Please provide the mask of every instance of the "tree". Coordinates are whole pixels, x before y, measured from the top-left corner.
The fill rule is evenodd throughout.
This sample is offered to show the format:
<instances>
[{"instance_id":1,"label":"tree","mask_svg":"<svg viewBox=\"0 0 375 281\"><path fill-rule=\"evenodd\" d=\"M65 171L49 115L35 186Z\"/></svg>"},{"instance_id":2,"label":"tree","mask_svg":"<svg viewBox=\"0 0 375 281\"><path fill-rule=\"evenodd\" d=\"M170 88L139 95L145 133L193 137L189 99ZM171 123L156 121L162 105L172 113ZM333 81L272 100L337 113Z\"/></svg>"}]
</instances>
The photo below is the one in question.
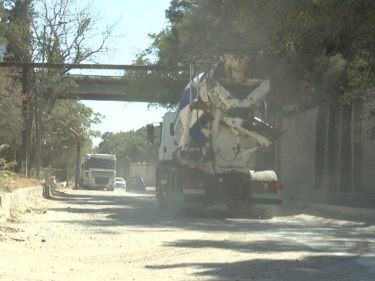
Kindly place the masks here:
<instances>
[{"instance_id":1,"label":"tree","mask_svg":"<svg viewBox=\"0 0 375 281\"><path fill-rule=\"evenodd\" d=\"M6 40L7 49L7 53L4 57L4 60L8 62L30 62L31 57L30 55L32 40L32 32L30 28L31 24L34 19L34 15L33 0L14 0L16 1L8 0L4 1L5 13L1 26L1 31Z\"/></svg>"},{"instance_id":2,"label":"tree","mask_svg":"<svg viewBox=\"0 0 375 281\"><path fill-rule=\"evenodd\" d=\"M151 147L147 141L147 130L146 126L135 131L112 133L106 132L102 137L103 141L99 143L97 151L99 153L111 154L115 154L119 159L123 159L128 157L132 163L143 162L158 162L158 151L157 149L160 142L158 139ZM160 127L156 127L155 135L160 135Z\"/></svg>"},{"instance_id":3,"label":"tree","mask_svg":"<svg viewBox=\"0 0 375 281\"><path fill-rule=\"evenodd\" d=\"M13 80L8 77L9 73L4 70L0 72L0 133L0 146L3 145L4 161L7 160L8 164L12 164L13 169L17 163L17 155L16 151L17 147L17 144L21 138L22 123L21 112L22 95L17 87L15 87ZM9 165L5 165L3 166L9 168Z\"/></svg>"},{"instance_id":4,"label":"tree","mask_svg":"<svg viewBox=\"0 0 375 281\"><path fill-rule=\"evenodd\" d=\"M116 20L108 25L101 20L100 13L94 10L94 1L87 1L82 5L82 1L72 0L55 0L51 1L43 0L7 0L5 4L7 17L5 22L0 22L0 30L6 40L8 53L5 59L8 61L23 62L29 61L51 63L66 63L99 62L102 55L108 54L113 51L112 42L122 37L121 31L115 31L120 21ZM70 69L58 69L45 68L34 70L32 78L31 89L27 96L28 111L27 122L24 127L28 130L28 139L34 140L39 138L30 138L32 131L39 127L43 129L44 137L50 136L49 127L43 128L43 122L45 116L50 116L57 101L57 93L61 94L68 85L62 82L62 75L66 74ZM33 122L33 113L42 112L40 121ZM31 142L30 147L36 147L35 142Z\"/></svg>"},{"instance_id":5,"label":"tree","mask_svg":"<svg viewBox=\"0 0 375 281\"><path fill-rule=\"evenodd\" d=\"M171 0L171 6L165 12L166 17L170 23L170 25L158 33L152 33L148 35L153 41L149 48L138 53L133 63L140 65L157 65L166 67L172 69L168 71L126 71L124 75L129 82L127 89L130 95L139 95L141 92L147 102L147 96L154 96L158 100L157 104L163 107L172 108L178 103L182 93L189 79L189 69L191 57L180 51L180 47L181 43L179 37L176 26L183 18L185 13L197 4L197 0Z\"/></svg>"},{"instance_id":6,"label":"tree","mask_svg":"<svg viewBox=\"0 0 375 281\"><path fill-rule=\"evenodd\" d=\"M47 63L69 63L78 64L84 62L98 63L102 60L101 58L115 51L116 42L123 37L122 31L118 32L120 21L116 20L112 23L106 24L101 16L100 12L94 10L94 0L89 0L84 2L76 0L56 0L50 1L44 0L40 0L36 6L36 17L32 24L32 30L35 35L33 43L32 56L34 61L44 61ZM46 105L46 111L51 110L56 100L56 93L64 93L65 87L70 86L62 82L62 76L72 70L68 68L49 68L45 70L45 78L42 85L41 75L37 76L35 83L40 92L42 86L45 90L44 100ZM42 73L40 69L38 73Z\"/></svg>"},{"instance_id":7,"label":"tree","mask_svg":"<svg viewBox=\"0 0 375 281\"><path fill-rule=\"evenodd\" d=\"M32 24L32 28L35 35L33 43L32 55L34 60L41 61L48 63L74 63L91 62L95 63L99 61L101 56L113 51L112 44L113 40L118 40L122 35L116 31L119 21L117 20L107 25L103 22L99 12L94 11L94 1L88 1L84 2L75 0L56 0L50 1L44 0L40 0L36 6L36 19ZM68 84L62 81L62 76L71 70L68 68L49 68L37 70L35 78L35 83L37 92L43 92L41 103L44 105L43 112L43 116L49 116L55 108L57 100L56 95L64 92ZM91 114L95 117L89 120L91 124L99 121L99 116L91 112L87 114L87 109L82 104L76 108L77 104L72 107L78 110L69 112L78 119L81 124L78 128L83 128L87 131L86 125L83 121ZM48 131L49 127L46 125L44 137L46 138L53 133ZM87 136L91 134L86 132L82 136ZM65 134L69 134L69 130L64 130ZM39 126L43 126L43 122Z\"/></svg>"},{"instance_id":8,"label":"tree","mask_svg":"<svg viewBox=\"0 0 375 281\"><path fill-rule=\"evenodd\" d=\"M81 153L91 148L90 138L100 136L100 132L91 130L91 126L101 122L102 116L98 113L93 112L92 109L85 106L80 102L75 100L58 100L50 114L45 119L45 132L43 142L44 157L42 162L44 167L51 166L55 168L65 169L67 160L71 159L70 163L74 163L76 147L78 139L77 136L72 133L71 128L78 134L81 141L83 141L84 146ZM62 157L64 155L67 157Z\"/></svg>"},{"instance_id":9,"label":"tree","mask_svg":"<svg viewBox=\"0 0 375 281\"><path fill-rule=\"evenodd\" d=\"M19 143L21 138L22 122L21 106L23 98L20 89L16 86L16 82L9 78L14 74L14 69L2 69L0 72L0 128L1 132L0 141L0 145L3 145L3 153L6 157L6 159L13 169L17 162L17 143ZM27 27L31 19L31 15L32 8L29 1L16 1L11 5L10 1L6 1L0 8L0 44L7 46L8 53L2 58L6 61L28 61L27 47L30 41L30 33ZM9 165L3 166L9 168Z\"/></svg>"},{"instance_id":10,"label":"tree","mask_svg":"<svg viewBox=\"0 0 375 281\"><path fill-rule=\"evenodd\" d=\"M13 139L19 138L20 136L22 126L21 113L21 106L22 96L18 88L13 83L12 79L6 77L8 72L2 70L0 73L0 131L1 129L0 143L2 141L8 143Z\"/></svg>"},{"instance_id":11,"label":"tree","mask_svg":"<svg viewBox=\"0 0 375 281\"><path fill-rule=\"evenodd\" d=\"M375 2L370 0L282 0L245 1L239 0L226 1L206 0L199 0L196 5L189 7L181 13L176 13L167 32L159 33L153 43L160 50L154 51L161 61L167 60L169 64L180 60L184 56L214 54L217 50L235 48L254 53L259 53L259 59L252 67L257 69L259 73L269 77L271 82L271 92L267 99L269 115L291 114L317 108L315 161L316 169L316 188L323 188L326 181L331 189L340 186L340 190L350 190L355 186L360 186L361 144L363 137L361 123L363 116L363 103L373 103L373 97L366 95L364 90L374 88L375 62ZM172 48L175 52L172 57L167 55ZM172 1L172 5L183 1Z\"/></svg>"},{"instance_id":12,"label":"tree","mask_svg":"<svg viewBox=\"0 0 375 281\"><path fill-rule=\"evenodd\" d=\"M192 57L198 55L215 55L223 49L234 49L261 54L257 67L260 72L271 78L273 90L268 100L276 111L282 110L285 106L296 105L301 111L333 101L347 104L359 98L363 98L362 91L374 86L375 48L374 50L375 2L368 0L343 1L331 0L313 0L309 1L287 0L243 1L239 0L227 1L204 0L193 1L173 0L165 14L171 25L156 34L149 34L154 43L140 55L156 57L155 62L162 65L187 65ZM175 101L175 92L162 97L171 101Z\"/></svg>"},{"instance_id":13,"label":"tree","mask_svg":"<svg viewBox=\"0 0 375 281\"><path fill-rule=\"evenodd\" d=\"M187 71L167 70L140 71L140 70L129 70L124 72L124 77L129 83L129 84L124 91L130 97L134 96L138 101L143 99L146 103L151 96L157 100L157 106L160 106L168 108L173 108L178 103L183 89L186 85L189 75ZM148 59L147 59L145 54L140 54L136 61L133 62L138 65L152 65L153 63Z\"/></svg>"},{"instance_id":14,"label":"tree","mask_svg":"<svg viewBox=\"0 0 375 281\"><path fill-rule=\"evenodd\" d=\"M1 43L5 44L7 48L7 52L4 57L4 61L19 62L30 62L30 47L32 35L30 29L30 24L33 19L33 11L32 0L20 0L12 1L8 0L2 2L2 5L5 9L1 11L0 33L2 38ZM33 110L28 105L33 104L33 99L30 94L22 97L22 108L24 108L22 113L23 121L29 120L23 123L22 130L22 136L31 134L31 127ZM16 159L16 151L17 139L13 137L10 149L12 152L11 158ZM17 75L18 69L7 69L8 78ZM7 111L17 112L18 109L20 113L21 103L18 108L12 107L7 107ZM15 85L12 85L9 92L14 92ZM14 130L15 134L21 134L17 130L15 127ZM12 96L7 96L11 99L12 99ZM3 95L6 101L6 96ZM9 113L10 116L13 113Z\"/></svg>"}]
</instances>

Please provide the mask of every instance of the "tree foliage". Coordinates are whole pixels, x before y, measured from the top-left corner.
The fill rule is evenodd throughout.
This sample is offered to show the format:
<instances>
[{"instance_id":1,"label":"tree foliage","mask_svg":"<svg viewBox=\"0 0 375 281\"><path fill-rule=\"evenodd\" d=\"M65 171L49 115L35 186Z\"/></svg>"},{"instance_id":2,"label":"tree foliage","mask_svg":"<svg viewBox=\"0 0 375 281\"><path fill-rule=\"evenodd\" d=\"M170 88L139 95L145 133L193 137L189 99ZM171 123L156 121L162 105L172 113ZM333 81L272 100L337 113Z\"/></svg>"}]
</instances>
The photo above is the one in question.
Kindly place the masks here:
<instances>
[{"instance_id":1,"label":"tree foliage","mask_svg":"<svg viewBox=\"0 0 375 281\"><path fill-rule=\"evenodd\" d=\"M1 32L5 39L7 48L7 52L4 58L5 61L12 62L29 62L33 35L31 29L31 24L34 18L33 0L4 0L5 13L3 18L2 16L1 26Z\"/></svg>"},{"instance_id":2,"label":"tree foliage","mask_svg":"<svg viewBox=\"0 0 375 281\"><path fill-rule=\"evenodd\" d=\"M144 70L129 70L124 72L124 78L130 83L124 90L127 96L131 97L135 100L148 102L150 99L157 100L157 105L168 108L174 107L179 101L181 94L181 90L185 85L188 78L188 74L186 71L178 72L179 71L157 70L150 71ZM138 65L152 65L151 61L147 59L145 55L140 55L135 62Z\"/></svg>"},{"instance_id":3,"label":"tree foliage","mask_svg":"<svg viewBox=\"0 0 375 281\"><path fill-rule=\"evenodd\" d=\"M98 153L115 154L119 158L123 158L128 157L131 163L146 162L158 162L158 150L159 142L158 137L155 139L155 143L151 145L148 144L147 137L147 127L143 127L135 131L134 130L127 132L112 133L108 132L102 135L103 142L99 143L97 151ZM160 135L160 127L155 127L155 137Z\"/></svg>"},{"instance_id":4,"label":"tree foliage","mask_svg":"<svg viewBox=\"0 0 375 281\"><path fill-rule=\"evenodd\" d=\"M140 65L151 65L153 64L170 68L170 71L126 71L124 75L129 82L128 92L132 95L143 93L147 102L147 96L156 96L157 104L164 107L171 108L175 106L179 101L182 91L188 82L189 78L189 69L191 57L188 56L180 50L180 39L175 25L182 19L185 12L196 4L196 0L186 0L182 1L176 0L172 0L170 8L165 11L166 18L170 21L171 25L162 30L158 34L152 33L148 35L152 40L152 44L146 49L139 53L133 63Z\"/></svg>"},{"instance_id":5,"label":"tree foliage","mask_svg":"<svg viewBox=\"0 0 375 281\"><path fill-rule=\"evenodd\" d=\"M297 111L306 110L320 105L337 107L366 99L362 91L374 87L375 53L375 40L373 35L375 31L375 2L370 0L341 1L337 0L310 0L306 1L294 0L251 0L247 1L237 0L226 1L208 0L172 0L166 14L169 25L158 33L149 35L152 40L150 47L139 53L135 62L141 64L157 64L165 66L188 66L193 56L209 56L214 58L222 50L236 50L257 55L252 67L256 69L258 74L271 79L271 93L268 98L270 109L276 113L281 111L287 114ZM126 73L135 93L142 91L159 97L160 104L170 106L177 102L182 91L189 78L187 72L171 73L166 75L153 71L138 75L134 72ZM126 144L128 154L138 151L137 142L132 142L133 133L108 134L100 148L116 148Z\"/></svg>"},{"instance_id":6,"label":"tree foliage","mask_svg":"<svg viewBox=\"0 0 375 281\"><path fill-rule=\"evenodd\" d=\"M106 23L103 18L100 11L95 10L95 0L82 1L72 0L36 0L35 9L35 19L31 24L32 30L34 35L32 43L32 48L31 52L32 60L40 62L44 60L47 63L67 63L78 64L84 62L96 63L100 62L102 57L116 51L115 46L119 46L115 44L123 35L121 32L119 18L110 23ZM62 81L62 76L72 70L68 68L46 68L43 83L41 77L41 70L39 70L35 83L38 90L41 91L42 85L46 92L44 97L47 111L53 107L56 100L56 93L63 94L68 84Z\"/></svg>"},{"instance_id":7,"label":"tree foliage","mask_svg":"<svg viewBox=\"0 0 375 281\"><path fill-rule=\"evenodd\" d=\"M86 62L99 62L102 55L113 51L113 42L122 36L122 29L115 30L120 21L116 20L108 24L101 18L100 12L94 10L95 1L59 0L5 0L4 4L5 10L0 10L0 43L5 43L7 47L7 54L4 59L9 62L77 63ZM74 128L83 138L97 135L97 132L90 131L90 126L100 121L101 116L93 112L77 101L60 101L56 99L57 94L62 94L67 86L66 82L62 82L62 75L66 74L70 69L66 68L48 68L34 70L31 76L30 91L27 95L27 121L24 125L30 138L30 155L29 164L35 163L36 138L31 138L32 132L36 132L36 126L42 127L43 134L42 139L44 164L48 165L51 160L51 150L56 156L56 147L68 146L64 142L72 140L72 133L66 128ZM5 91L0 91L1 109L0 115L5 115L0 122L2 134L1 141L9 135L19 135L21 129L21 103L12 89L8 87ZM42 120L33 119L38 111L42 111ZM72 142L70 152L74 153L76 142ZM18 73L20 69L14 69L13 72Z\"/></svg>"},{"instance_id":8,"label":"tree foliage","mask_svg":"<svg viewBox=\"0 0 375 281\"><path fill-rule=\"evenodd\" d=\"M311 0L307 1L291 0L278 0L250 1L234 0L230 1L202 0L193 1L173 0L165 13L170 25L157 34L149 34L154 43L141 55L152 55L157 63L164 65L180 65L188 62L195 55L215 55L222 49L234 49L262 54L257 68L271 78L272 93L270 99L275 109L281 110L287 105L295 104L302 109L307 109L323 103L337 101L348 103L362 96L362 91L374 86L375 50L374 46L375 18L375 2L370 0ZM172 93L168 99L176 100Z\"/></svg>"},{"instance_id":9,"label":"tree foliage","mask_svg":"<svg viewBox=\"0 0 375 281\"><path fill-rule=\"evenodd\" d=\"M359 98L364 99L363 90L374 86L375 50L374 46L375 18L375 2L370 0L282 0L245 1L239 0L224 1L210 0L172 0L166 14L169 25L158 33L149 35L153 43L145 50L139 53L135 64L156 64L164 66L188 66L193 56L209 56L214 58L223 50L237 50L259 55L253 66L261 76L269 77L271 81L271 93L267 100L272 112L290 112L310 109L319 105L335 104L349 104ZM129 81L134 94L141 93L158 97L159 104L172 106L178 102L183 89L189 78L187 71L165 73L149 72L144 73L126 72L125 76ZM101 148L106 148L108 144L114 150L121 145L121 137L127 145L132 138L125 133L106 136L108 140L103 142ZM129 143L128 153L136 151ZM113 139L118 139L115 146Z\"/></svg>"},{"instance_id":10,"label":"tree foliage","mask_svg":"<svg viewBox=\"0 0 375 281\"><path fill-rule=\"evenodd\" d=\"M15 86L15 81L9 77L12 72L9 72L5 70L1 70L0 73L0 146L3 146L0 152L0 165L4 169L13 168L17 164L16 157L17 144L21 144L22 118L21 112L22 100L22 95L18 87Z\"/></svg>"},{"instance_id":11,"label":"tree foliage","mask_svg":"<svg viewBox=\"0 0 375 281\"><path fill-rule=\"evenodd\" d=\"M77 141L82 141L84 145L83 150L92 144L91 143L88 138L100 136L100 132L91 130L91 126L101 122L102 117L99 113L95 113L92 109L85 106L80 102L73 100L58 100L55 106L49 115L45 119L45 132L43 142L44 157L43 162L44 166L53 165L55 167L65 168L66 158L67 157L74 159ZM68 150L71 154L67 155ZM77 136L73 133L76 133L80 136ZM66 157L62 157L64 154Z\"/></svg>"},{"instance_id":12,"label":"tree foliage","mask_svg":"<svg viewBox=\"0 0 375 281\"><path fill-rule=\"evenodd\" d=\"M20 138L21 131L22 127L21 108L22 96L18 88L14 86L14 81L8 77L6 71L1 71L0 74L0 129L1 133L0 138L0 144L5 143L9 143L13 139Z\"/></svg>"}]
</instances>

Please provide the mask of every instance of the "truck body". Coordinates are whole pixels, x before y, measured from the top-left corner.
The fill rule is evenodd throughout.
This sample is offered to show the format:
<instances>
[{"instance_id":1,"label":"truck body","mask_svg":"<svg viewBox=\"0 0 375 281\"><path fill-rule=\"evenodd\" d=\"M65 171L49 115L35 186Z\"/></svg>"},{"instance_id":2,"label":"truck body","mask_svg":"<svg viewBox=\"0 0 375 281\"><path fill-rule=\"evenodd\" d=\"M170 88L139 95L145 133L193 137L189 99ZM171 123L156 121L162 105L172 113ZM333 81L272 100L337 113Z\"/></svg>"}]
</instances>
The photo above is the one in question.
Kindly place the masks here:
<instances>
[{"instance_id":1,"label":"truck body","mask_svg":"<svg viewBox=\"0 0 375 281\"><path fill-rule=\"evenodd\" d=\"M202 73L195 73L193 64L191 71L191 80L183 92L177 111L172 113L167 113L162 121L161 138L159 152L159 164L157 170L157 184L156 188L158 203L161 208L166 207L177 213L207 206L224 204L232 212L247 210L249 214L258 217L272 217L279 204L283 203L278 193L282 186L273 170L263 169L259 170L257 166L261 150L270 148L280 135L280 132L264 121L266 117L266 108L265 99L270 91L270 81L251 68L251 64L255 56L239 54L222 54L218 63L207 71Z\"/></svg>"},{"instance_id":2,"label":"truck body","mask_svg":"<svg viewBox=\"0 0 375 281\"><path fill-rule=\"evenodd\" d=\"M116 155L106 154L87 154L82 157L80 164L79 183L80 188L95 189L105 189L109 191L114 191L114 179L116 176Z\"/></svg>"}]
</instances>

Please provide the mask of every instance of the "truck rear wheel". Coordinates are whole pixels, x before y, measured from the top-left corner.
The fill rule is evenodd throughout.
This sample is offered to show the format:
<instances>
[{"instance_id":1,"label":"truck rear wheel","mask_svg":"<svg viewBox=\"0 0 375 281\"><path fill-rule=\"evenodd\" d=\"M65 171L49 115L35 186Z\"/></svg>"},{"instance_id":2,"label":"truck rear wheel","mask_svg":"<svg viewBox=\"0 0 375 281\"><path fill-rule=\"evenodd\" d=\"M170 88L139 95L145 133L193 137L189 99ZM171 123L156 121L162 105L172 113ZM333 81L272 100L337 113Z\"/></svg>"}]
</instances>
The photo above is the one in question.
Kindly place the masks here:
<instances>
[{"instance_id":1,"label":"truck rear wheel","mask_svg":"<svg viewBox=\"0 0 375 281\"><path fill-rule=\"evenodd\" d=\"M169 210L175 215L181 215L184 213L183 200L183 196L182 191L178 190L178 186L177 173L174 172L169 175L167 186L167 205Z\"/></svg>"},{"instance_id":2,"label":"truck rear wheel","mask_svg":"<svg viewBox=\"0 0 375 281\"><path fill-rule=\"evenodd\" d=\"M230 215L235 217L238 216L239 212L239 210L238 205L234 202L230 202L226 204L227 209Z\"/></svg>"},{"instance_id":3,"label":"truck rear wheel","mask_svg":"<svg viewBox=\"0 0 375 281\"><path fill-rule=\"evenodd\" d=\"M256 219L271 219L273 218L276 211L274 208L266 208L254 207L250 207L250 217Z\"/></svg>"},{"instance_id":4,"label":"truck rear wheel","mask_svg":"<svg viewBox=\"0 0 375 281\"><path fill-rule=\"evenodd\" d=\"M167 204L166 199L158 197L157 199L158 205L158 209L163 210L167 208Z\"/></svg>"},{"instance_id":5,"label":"truck rear wheel","mask_svg":"<svg viewBox=\"0 0 375 281\"><path fill-rule=\"evenodd\" d=\"M272 219L274 217L275 213L275 209L271 209L269 208L267 209L262 209L261 218L264 219Z\"/></svg>"},{"instance_id":6,"label":"truck rear wheel","mask_svg":"<svg viewBox=\"0 0 375 281\"><path fill-rule=\"evenodd\" d=\"M163 195L163 191L161 185L162 184L157 184L156 187L156 196L158 205L158 209L162 210L167 208L167 200Z\"/></svg>"}]
</instances>

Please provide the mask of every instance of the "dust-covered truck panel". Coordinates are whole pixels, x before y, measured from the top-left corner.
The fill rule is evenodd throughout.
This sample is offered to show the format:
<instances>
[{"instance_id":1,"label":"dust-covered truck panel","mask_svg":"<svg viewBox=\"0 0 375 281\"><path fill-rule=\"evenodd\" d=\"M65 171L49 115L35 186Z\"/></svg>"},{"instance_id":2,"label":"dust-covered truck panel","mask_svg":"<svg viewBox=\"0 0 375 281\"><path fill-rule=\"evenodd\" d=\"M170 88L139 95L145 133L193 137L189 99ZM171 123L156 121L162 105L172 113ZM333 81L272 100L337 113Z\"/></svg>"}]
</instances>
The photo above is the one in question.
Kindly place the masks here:
<instances>
[{"instance_id":1,"label":"dust-covered truck panel","mask_svg":"<svg viewBox=\"0 0 375 281\"><path fill-rule=\"evenodd\" d=\"M279 195L282 184L277 180L276 173L270 169L258 170L259 150L271 147L280 136L280 132L265 122L266 113L265 106L265 100L270 91L270 82L268 77L264 77L251 68L251 64L256 55L225 53L220 56L220 61L212 68L205 72L196 75L192 75L192 79L183 92L177 111L165 116L163 122L163 128L169 128L172 124L174 128L173 134L167 134L166 130L162 130L161 142L163 146L159 152L160 161L158 171L157 196L160 207L166 207L176 212L212 205L224 204L233 212L244 207L248 208L249 213L264 217L272 217L273 212L282 201ZM165 139L170 139L167 146Z\"/></svg>"}]
</instances>

